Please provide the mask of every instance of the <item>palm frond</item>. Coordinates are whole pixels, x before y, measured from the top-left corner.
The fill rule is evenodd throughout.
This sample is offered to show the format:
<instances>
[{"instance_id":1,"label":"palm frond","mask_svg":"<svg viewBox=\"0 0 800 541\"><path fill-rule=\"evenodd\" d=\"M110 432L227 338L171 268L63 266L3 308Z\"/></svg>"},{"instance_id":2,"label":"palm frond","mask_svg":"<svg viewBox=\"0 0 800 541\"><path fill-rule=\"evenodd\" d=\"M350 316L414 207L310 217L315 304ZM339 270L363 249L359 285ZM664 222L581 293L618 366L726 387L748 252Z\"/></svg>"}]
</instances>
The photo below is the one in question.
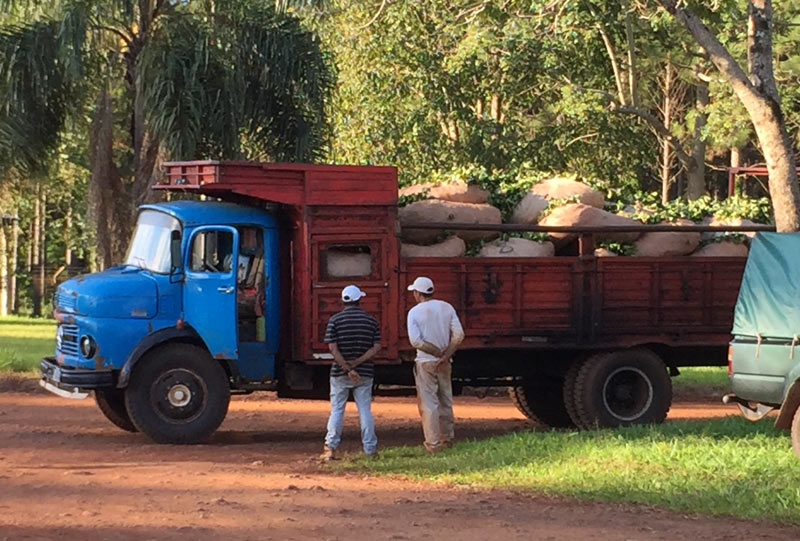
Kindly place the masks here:
<instances>
[{"instance_id":1,"label":"palm frond","mask_svg":"<svg viewBox=\"0 0 800 541\"><path fill-rule=\"evenodd\" d=\"M40 167L43 155L55 148L74 94L74 90L81 75L81 48L85 27L78 21L72 20L65 23L54 21L39 21L24 25L5 26L0 29L0 157L4 164L27 170L35 170Z\"/></svg>"},{"instance_id":2,"label":"palm frond","mask_svg":"<svg viewBox=\"0 0 800 541\"><path fill-rule=\"evenodd\" d=\"M298 20L255 1L220 0L216 3L212 21L189 13L176 14L163 20L140 59L138 87L148 105L148 127L180 158L212 157L217 158L265 158L284 161L312 161L320 156L326 133L325 105L333 83L332 71L315 35L303 29Z\"/></svg>"}]
</instances>

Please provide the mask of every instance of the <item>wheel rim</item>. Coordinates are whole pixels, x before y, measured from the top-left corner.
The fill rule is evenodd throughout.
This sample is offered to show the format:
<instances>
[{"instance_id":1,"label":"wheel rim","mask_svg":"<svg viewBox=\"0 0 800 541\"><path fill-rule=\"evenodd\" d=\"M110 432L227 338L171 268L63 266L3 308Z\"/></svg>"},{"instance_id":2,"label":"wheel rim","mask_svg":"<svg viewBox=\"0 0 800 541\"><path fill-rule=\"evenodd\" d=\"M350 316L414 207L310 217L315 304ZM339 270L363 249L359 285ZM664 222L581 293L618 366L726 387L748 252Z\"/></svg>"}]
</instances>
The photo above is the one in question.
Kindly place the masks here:
<instances>
[{"instance_id":1,"label":"wheel rim","mask_svg":"<svg viewBox=\"0 0 800 541\"><path fill-rule=\"evenodd\" d=\"M634 421L649 409L653 399L653 387L651 381L643 371L634 367L621 367L612 372L605 380L602 394L605 408L612 416L620 421Z\"/></svg>"},{"instance_id":2,"label":"wheel rim","mask_svg":"<svg viewBox=\"0 0 800 541\"><path fill-rule=\"evenodd\" d=\"M154 411L163 419L172 423L184 423L191 422L202 414L206 406L208 393L206 385L202 378L192 371L185 369L174 369L163 373L155 380L151 387L151 401Z\"/></svg>"}]
</instances>

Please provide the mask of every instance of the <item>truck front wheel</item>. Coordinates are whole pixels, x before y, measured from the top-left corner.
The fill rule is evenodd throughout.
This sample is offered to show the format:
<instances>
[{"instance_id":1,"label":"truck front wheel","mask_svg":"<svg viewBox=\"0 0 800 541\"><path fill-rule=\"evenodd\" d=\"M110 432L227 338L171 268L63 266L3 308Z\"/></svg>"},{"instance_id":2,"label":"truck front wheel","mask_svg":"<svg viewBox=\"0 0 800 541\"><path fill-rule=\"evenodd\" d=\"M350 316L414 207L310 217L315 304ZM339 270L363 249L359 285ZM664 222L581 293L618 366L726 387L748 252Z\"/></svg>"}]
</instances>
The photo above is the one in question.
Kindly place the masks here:
<instances>
[{"instance_id":1,"label":"truck front wheel","mask_svg":"<svg viewBox=\"0 0 800 541\"><path fill-rule=\"evenodd\" d=\"M218 428L227 413L230 397L230 390L227 375L218 362L214 361L206 351L198 347L186 344L170 344L159 348L148 354L135 368L125 395L125 402L132 422L139 430L158 443L191 444L205 440Z\"/></svg>"},{"instance_id":2,"label":"truck front wheel","mask_svg":"<svg viewBox=\"0 0 800 541\"><path fill-rule=\"evenodd\" d=\"M138 432L131 420L125 405L125 398L124 391L120 389L99 389L94 392L96 402L99 408L106 418L117 427L129 432Z\"/></svg>"},{"instance_id":3,"label":"truck front wheel","mask_svg":"<svg viewBox=\"0 0 800 541\"><path fill-rule=\"evenodd\" d=\"M576 411L581 421L579 425L584 428L597 427L614 427L648 423L660 423L664 421L671 404L672 394L671 382L664 363L655 353L646 349L633 349L594 355L579 368L575 381L574 392Z\"/></svg>"}]
</instances>

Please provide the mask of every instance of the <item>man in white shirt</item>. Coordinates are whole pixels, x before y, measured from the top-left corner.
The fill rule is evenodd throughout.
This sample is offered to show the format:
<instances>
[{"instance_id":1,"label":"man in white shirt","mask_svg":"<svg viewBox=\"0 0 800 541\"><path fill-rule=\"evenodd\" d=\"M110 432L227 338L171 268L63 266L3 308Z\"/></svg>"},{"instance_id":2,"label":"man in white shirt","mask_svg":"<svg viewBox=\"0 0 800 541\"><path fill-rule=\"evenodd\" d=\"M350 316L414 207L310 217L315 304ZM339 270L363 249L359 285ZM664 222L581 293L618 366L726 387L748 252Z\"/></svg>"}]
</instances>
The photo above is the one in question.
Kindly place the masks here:
<instances>
[{"instance_id":1,"label":"man in white shirt","mask_svg":"<svg viewBox=\"0 0 800 541\"><path fill-rule=\"evenodd\" d=\"M430 278L418 276L408 288L412 293L417 304L408 312L407 323L410 344L417 350L414 373L418 399L425 441L424 446L428 452L437 452L443 448L451 446L454 438L454 422L452 405L451 357L464 337L464 332L455 310L449 303L433 298L434 285Z\"/></svg>"}]
</instances>

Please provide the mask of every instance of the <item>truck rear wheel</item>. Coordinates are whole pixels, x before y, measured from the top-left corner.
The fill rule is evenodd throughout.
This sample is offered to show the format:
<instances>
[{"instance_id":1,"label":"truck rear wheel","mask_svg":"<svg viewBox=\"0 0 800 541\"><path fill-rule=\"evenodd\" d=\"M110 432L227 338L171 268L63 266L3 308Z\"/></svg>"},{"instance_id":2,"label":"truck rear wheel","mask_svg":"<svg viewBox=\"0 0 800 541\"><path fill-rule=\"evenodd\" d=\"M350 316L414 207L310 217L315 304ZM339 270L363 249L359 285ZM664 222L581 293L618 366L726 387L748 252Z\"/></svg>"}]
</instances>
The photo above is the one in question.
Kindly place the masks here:
<instances>
[{"instance_id":1,"label":"truck rear wheel","mask_svg":"<svg viewBox=\"0 0 800 541\"><path fill-rule=\"evenodd\" d=\"M131 420L125 405L125 399L124 390L118 389L106 389L102 390L94 390L95 400L100 410L108 420L116 426L128 432L136 432L138 431Z\"/></svg>"},{"instance_id":2,"label":"truck rear wheel","mask_svg":"<svg viewBox=\"0 0 800 541\"><path fill-rule=\"evenodd\" d=\"M158 443L191 444L205 440L218 428L227 413L230 397L230 388L226 372L204 349L187 344L169 344L150 353L134 368L125 396L125 402L133 424L142 432Z\"/></svg>"},{"instance_id":3,"label":"truck rear wheel","mask_svg":"<svg viewBox=\"0 0 800 541\"><path fill-rule=\"evenodd\" d=\"M800 457L800 408L799 406L793 417L790 431L793 450L798 457Z\"/></svg>"},{"instance_id":4,"label":"truck rear wheel","mask_svg":"<svg viewBox=\"0 0 800 541\"><path fill-rule=\"evenodd\" d=\"M581 358L574 360L565 374L563 390L563 401L567 412L574 425L579 428L586 428L581 425L581 419L577 412L576 398L575 393L575 386L578 373L586 360Z\"/></svg>"},{"instance_id":5,"label":"truck rear wheel","mask_svg":"<svg viewBox=\"0 0 800 541\"><path fill-rule=\"evenodd\" d=\"M526 381L522 385L510 388L510 396L515 405L524 415L538 426L550 428L570 428L574 425L565 407L563 399L563 378L557 376L541 375Z\"/></svg>"},{"instance_id":6,"label":"truck rear wheel","mask_svg":"<svg viewBox=\"0 0 800 541\"><path fill-rule=\"evenodd\" d=\"M671 404L672 394L671 381L663 361L652 351L645 349L632 349L591 356L578 370L574 391L576 411L582 428L627 426L632 424L659 423L664 421Z\"/></svg>"}]
</instances>

